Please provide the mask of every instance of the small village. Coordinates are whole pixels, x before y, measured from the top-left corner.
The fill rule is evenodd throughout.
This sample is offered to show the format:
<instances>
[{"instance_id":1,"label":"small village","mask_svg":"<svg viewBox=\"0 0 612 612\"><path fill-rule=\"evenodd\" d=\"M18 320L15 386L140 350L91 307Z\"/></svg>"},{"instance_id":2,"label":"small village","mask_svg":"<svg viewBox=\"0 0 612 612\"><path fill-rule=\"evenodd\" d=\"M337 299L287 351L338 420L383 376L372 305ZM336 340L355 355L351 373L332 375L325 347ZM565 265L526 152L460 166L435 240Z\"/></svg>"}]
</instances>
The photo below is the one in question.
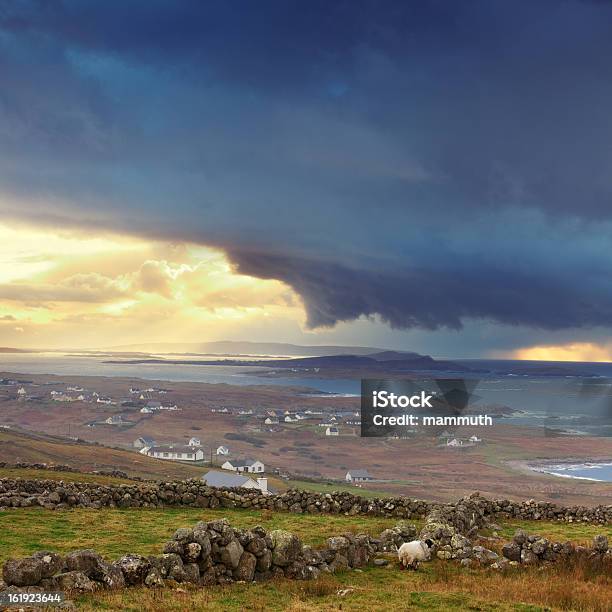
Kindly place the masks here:
<instances>
[{"instance_id":1,"label":"small village","mask_svg":"<svg viewBox=\"0 0 612 612\"><path fill-rule=\"evenodd\" d=\"M298 433L307 432L322 440L342 439L359 437L361 421L359 410L329 405L318 408L307 406L291 408L246 407L218 404L198 408L205 424L220 418L229 425L213 430L227 432L212 440L210 434L204 437L184 431L183 435L168 434L167 420L182 413L184 408L180 396L167 386L128 386L121 392L85 385L17 379L0 379L0 401L15 401L20 405L42 408L46 405L89 406L93 417L83 423L86 428L110 440L121 439L120 446L159 461L182 463L202 468L202 479L213 486L258 489L266 494L275 492L268 482L267 473L286 480L295 477L292 466L285 461L284 435L289 432ZM226 440L246 441L262 433L272 440L278 436L279 451L272 467L257 452L257 445L246 455L243 443L235 453ZM455 431L444 431L434 440L440 452L468 450L484 442L475 434L459 436ZM373 474L362 466L352 467L348 465L341 481L355 487L393 481L383 471L374 469ZM340 476L318 475L313 472L312 477L340 481ZM151 433L136 435L127 443L126 438L132 430L138 433L143 430ZM68 423L69 438L77 439ZM11 423L0 423L0 427L11 428ZM163 421L156 425L156 418L163 416Z\"/></svg>"}]
</instances>

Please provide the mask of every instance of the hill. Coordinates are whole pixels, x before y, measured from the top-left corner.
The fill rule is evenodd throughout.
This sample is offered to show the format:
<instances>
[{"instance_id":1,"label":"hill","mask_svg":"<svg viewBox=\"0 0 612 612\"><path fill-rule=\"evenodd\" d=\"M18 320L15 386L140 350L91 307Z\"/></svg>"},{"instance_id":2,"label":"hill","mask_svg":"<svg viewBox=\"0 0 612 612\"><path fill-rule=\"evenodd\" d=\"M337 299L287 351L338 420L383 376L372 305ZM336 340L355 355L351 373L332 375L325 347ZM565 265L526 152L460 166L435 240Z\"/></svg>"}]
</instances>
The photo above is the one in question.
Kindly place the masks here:
<instances>
[{"instance_id":1,"label":"hill","mask_svg":"<svg viewBox=\"0 0 612 612\"><path fill-rule=\"evenodd\" d=\"M380 348L357 346L318 345L299 345L287 343L271 342L229 341L213 341L211 342L189 343L167 343L159 342L125 345L110 347L106 350L115 351L136 351L152 353L190 353L226 355L260 355L283 356L320 356L338 354L366 355L384 350Z\"/></svg>"},{"instance_id":2,"label":"hill","mask_svg":"<svg viewBox=\"0 0 612 612\"><path fill-rule=\"evenodd\" d=\"M135 452L36 432L0 429L0 461L10 463L46 463L66 465L85 471L100 470L119 470L146 479L166 479L199 478L207 468L154 459ZM52 473L48 474L43 477L52 477Z\"/></svg>"}]
</instances>

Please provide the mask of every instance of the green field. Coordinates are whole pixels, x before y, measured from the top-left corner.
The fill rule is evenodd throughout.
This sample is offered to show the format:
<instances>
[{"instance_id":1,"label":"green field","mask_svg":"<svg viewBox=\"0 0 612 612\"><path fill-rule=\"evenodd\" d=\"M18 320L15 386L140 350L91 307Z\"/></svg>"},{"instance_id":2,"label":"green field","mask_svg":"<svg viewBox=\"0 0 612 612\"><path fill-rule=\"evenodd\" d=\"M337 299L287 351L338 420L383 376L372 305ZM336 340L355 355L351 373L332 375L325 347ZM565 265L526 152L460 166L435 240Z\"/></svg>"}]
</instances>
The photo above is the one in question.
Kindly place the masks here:
<instances>
[{"instance_id":1,"label":"green field","mask_svg":"<svg viewBox=\"0 0 612 612\"><path fill-rule=\"evenodd\" d=\"M127 552L143 554L159 554L164 544L178 527L189 527L201 520L211 520L226 516L234 527L251 528L259 524L268 529L286 529L297 533L305 543L316 545L323 544L327 537L345 532L360 531L375 535L397 522L393 519L375 518L365 520L341 515L301 515L266 511L230 510L210 510L193 508L141 509L136 510L103 508L99 510L87 509L74 509L63 511L50 511L40 508L9 509L0 513L0 562L11 556L24 556L42 548L63 553L82 548L94 548L110 560Z\"/></svg>"}]
</instances>

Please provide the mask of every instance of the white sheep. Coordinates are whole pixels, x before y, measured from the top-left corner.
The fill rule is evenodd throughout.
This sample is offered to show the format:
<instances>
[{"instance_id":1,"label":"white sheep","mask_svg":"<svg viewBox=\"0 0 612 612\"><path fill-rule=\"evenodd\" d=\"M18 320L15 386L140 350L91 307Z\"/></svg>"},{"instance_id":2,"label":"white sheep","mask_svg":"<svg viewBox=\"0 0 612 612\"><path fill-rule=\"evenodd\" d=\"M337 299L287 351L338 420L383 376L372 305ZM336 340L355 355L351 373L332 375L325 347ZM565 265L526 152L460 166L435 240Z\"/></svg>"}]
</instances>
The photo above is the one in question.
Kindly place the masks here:
<instances>
[{"instance_id":1,"label":"white sheep","mask_svg":"<svg viewBox=\"0 0 612 612\"><path fill-rule=\"evenodd\" d=\"M403 543L398 550L398 557L402 568L408 567L416 570L421 561L429 561L431 557L430 547L434 544L432 540L428 539L424 541L418 540Z\"/></svg>"}]
</instances>

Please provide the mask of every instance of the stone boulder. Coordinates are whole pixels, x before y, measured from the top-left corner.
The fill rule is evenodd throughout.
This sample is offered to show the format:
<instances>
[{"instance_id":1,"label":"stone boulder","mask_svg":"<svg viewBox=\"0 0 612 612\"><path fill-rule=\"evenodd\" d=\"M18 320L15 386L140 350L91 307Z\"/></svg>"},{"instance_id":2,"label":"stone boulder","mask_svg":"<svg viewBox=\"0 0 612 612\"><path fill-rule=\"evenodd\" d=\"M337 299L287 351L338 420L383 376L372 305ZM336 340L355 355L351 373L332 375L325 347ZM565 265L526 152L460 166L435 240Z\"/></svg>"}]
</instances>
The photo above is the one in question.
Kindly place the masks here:
<instances>
[{"instance_id":1,"label":"stone boulder","mask_svg":"<svg viewBox=\"0 0 612 612\"><path fill-rule=\"evenodd\" d=\"M502 549L502 553L504 557L511 561L520 562L521 558L521 546L515 542L511 542L504 545Z\"/></svg>"},{"instance_id":2,"label":"stone boulder","mask_svg":"<svg viewBox=\"0 0 612 612\"><path fill-rule=\"evenodd\" d=\"M301 552L302 548L301 542L295 534L282 530L275 530L270 533L272 544L272 561L273 565L283 567L287 566L298 558Z\"/></svg>"},{"instance_id":3,"label":"stone boulder","mask_svg":"<svg viewBox=\"0 0 612 612\"><path fill-rule=\"evenodd\" d=\"M41 560L43 564L42 569L42 578L49 578L63 570L64 566L64 560L60 555L54 552L44 551L38 551L31 556Z\"/></svg>"},{"instance_id":4,"label":"stone boulder","mask_svg":"<svg viewBox=\"0 0 612 612\"><path fill-rule=\"evenodd\" d=\"M244 551L241 556L237 567L234 571L233 575L236 580L250 582L253 580L257 563L257 557L250 552Z\"/></svg>"},{"instance_id":5,"label":"stone boulder","mask_svg":"<svg viewBox=\"0 0 612 612\"><path fill-rule=\"evenodd\" d=\"M43 572L46 566L42 559L34 557L27 557L19 559L10 559L6 561L3 567L3 580L7 585L24 586L30 586L37 585L43 577Z\"/></svg>"},{"instance_id":6,"label":"stone boulder","mask_svg":"<svg viewBox=\"0 0 612 612\"><path fill-rule=\"evenodd\" d=\"M607 536L603 534L599 534L594 537L592 546L594 551L599 553L603 553L607 552L608 548L608 540Z\"/></svg>"},{"instance_id":7,"label":"stone boulder","mask_svg":"<svg viewBox=\"0 0 612 612\"><path fill-rule=\"evenodd\" d=\"M136 554L127 554L120 558L116 563L116 564L121 570L124 576L126 584L131 585L142 584L150 568L150 563L147 558Z\"/></svg>"},{"instance_id":8,"label":"stone boulder","mask_svg":"<svg viewBox=\"0 0 612 612\"><path fill-rule=\"evenodd\" d=\"M65 567L68 572L81 572L89 576L104 564L104 562L100 555L95 551L90 549L85 549L72 552L65 557Z\"/></svg>"},{"instance_id":9,"label":"stone boulder","mask_svg":"<svg viewBox=\"0 0 612 612\"><path fill-rule=\"evenodd\" d=\"M45 580L44 583L46 589L54 591L65 591L88 592L92 592L98 589L99 585L88 577L85 573L78 571L71 571L58 574L51 578Z\"/></svg>"},{"instance_id":10,"label":"stone boulder","mask_svg":"<svg viewBox=\"0 0 612 612\"><path fill-rule=\"evenodd\" d=\"M243 548L240 544L237 539L233 539L226 545L220 548L219 557L222 564L234 570L238 567L243 552Z\"/></svg>"}]
</instances>

